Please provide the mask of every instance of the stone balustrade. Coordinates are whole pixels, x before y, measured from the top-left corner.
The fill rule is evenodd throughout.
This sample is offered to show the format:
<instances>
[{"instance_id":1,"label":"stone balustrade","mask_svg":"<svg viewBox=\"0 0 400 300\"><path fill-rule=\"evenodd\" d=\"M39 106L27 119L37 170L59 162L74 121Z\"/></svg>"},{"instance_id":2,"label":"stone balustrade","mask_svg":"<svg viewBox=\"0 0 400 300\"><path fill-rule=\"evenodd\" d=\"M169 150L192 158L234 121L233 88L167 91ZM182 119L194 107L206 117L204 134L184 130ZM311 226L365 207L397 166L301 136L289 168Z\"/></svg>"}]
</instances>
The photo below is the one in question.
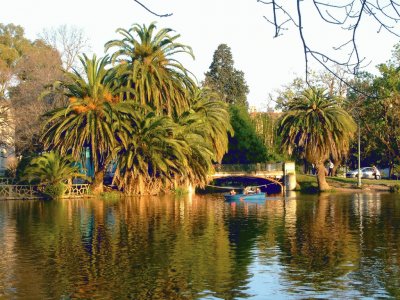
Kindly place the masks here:
<instances>
[{"instance_id":1,"label":"stone balustrade","mask_svg":"<svg viewBox=\"0 0 400 300\"><path fill-rule=\"evenodd\" d=\"M14 181L6 178L0 178L0 200L29 199L44 199L45 197L43 193L45 186L43 185L26 185L14 184ZM75 198L86 197L90 196L90 184L73 184L71 185L67 185L62 198Z\"/></svg>"}]
</instances>

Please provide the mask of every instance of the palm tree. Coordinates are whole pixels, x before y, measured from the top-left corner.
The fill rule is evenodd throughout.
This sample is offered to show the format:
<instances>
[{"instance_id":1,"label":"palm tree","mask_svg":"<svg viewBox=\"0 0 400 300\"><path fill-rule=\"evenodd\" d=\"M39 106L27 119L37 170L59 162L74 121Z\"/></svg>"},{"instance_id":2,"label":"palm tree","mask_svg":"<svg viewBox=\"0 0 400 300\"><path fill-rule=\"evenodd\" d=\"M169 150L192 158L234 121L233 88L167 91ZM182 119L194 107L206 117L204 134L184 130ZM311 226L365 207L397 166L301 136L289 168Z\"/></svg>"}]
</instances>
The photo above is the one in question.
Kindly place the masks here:
<instances>
[{"instance_id":1,"label":"palm tree","mask_svg":"<svg viewBox=\"0 0 400 300\"><path fill-rule=\"evenodd\" d=\"M278 122L278 134L282 137L281 145L290 155L295 151L299 152L311 163L315 164L317 171L318 188L322 191L330 188L325 179L325 168L324 163L330 155L334 159L341 157L342 153L348 150L350 142L354 135L356 128L356 124L350 115L336 104L335 100L326 94L323 89L310 88L304 91L301 97L294 99L288 103L288 109L283 114Z\"/></svg>"},{"instance_id":2,"label":"palm tree","mask_svg":"<svg viewBox=\"0 0 400 300\"><path fill-rule=\"evenodd\" d=\"M177 120L182 129L181 134L182 138L186 141L190 148L190 152L188 156L189 167L187 177L190 183L202 186L207 182L207 176L213 171L213 163L217 162L221 162L222 158L228 149L228 134L233 135L233 130L230 121L230 116L227 108L227 104L223 101L220 101L217 94L207 89L198 89L194 95L190 109L184 112Z\"/></svg>"},{"instance_id":3,"label":"palm tree","mask_svg":"<svg viewBox=\"0 0 400 300\"><path fill-rule=\"evenodd\" d=\"M73 162L72 156L66 155L61 156L58 152L51 151L33 159L24 171L24 175L22 179L27 179L25 180L32 181L37 180L42 184L55 185L74 178L81 178L86 179L86 175L80 173L80 169L78 165Z\"/></svg>"},{"instance_id":4,"label":"palm tree","mask_svg":"<svg viewBox=\"0 0 400 300\"><path fill-rule=\"evenodd\" d=\"M47 114L46 126L42 138L42 140L46 149L56 149L62 154L71 153L74 159L78 160L85 148L89 149L91 162L94 168L94 180L92 184L92 189L94 193L102 192L103 188L103 181L105 169L112 158L112 151L115 146L115 139L114 132L115 128L118 124L118 116L113 112L120 101L118 84L115 84L115 74L114 70L105 68L109 62L108 56L97 60L95 55L91 60L85 55L80 59L83 66L84 76L75 71L66 73L67 80L61 83L65 90L65 94L69 99L70 103L68 107L60 108L52 111Z\"/></svg>"},{"instance_id":5,"label":"palm tree","mask_svg":"<svg viewBox=\"0 0 400 300\"><path fill-rule=\"evenodd\" d=\"M188 170L187 155L189 148L186 142L178 137L176 133L180 131L177 124L168 116L159 116L152 112L150 108L139 105L130 101L126 101L120 105L118 112L122 121L119 129L116 133L119 144L116 150L116 156L117 168L115 176L115 180L124 191L129 194L141 194L158 193L160 189L167 186L169 181L171 184L176 176L184 176Z\"/></svg>"},{"instance_id":6,"label":"palm tree","mask_svg":"<svg viewBox=\"0 0 400 300\"><path fill-rule=\"evenodd\" d=\"M164 113L171 115L182 112L188 109L189 105L189 97L195 89L196 85L189 72L181 63L174 58L174 55L182 53L187 54L193 57L191 48L187 46L176 42L180 35L171 36L172 29L164 28L157 32L155 23L151 23L149 26L135 24L129 30L121 29L116 30L124 37L120 40L113 40L108 42L105 46L107 51L115 46L117 49L112 55L112 61L118 63L117 67L119 74L123 80L123 85L133 88L134 92L125 94L125 99L132 99L143 105L149 105L156 113L160 115Z\"/></svg>"}]
</instances>

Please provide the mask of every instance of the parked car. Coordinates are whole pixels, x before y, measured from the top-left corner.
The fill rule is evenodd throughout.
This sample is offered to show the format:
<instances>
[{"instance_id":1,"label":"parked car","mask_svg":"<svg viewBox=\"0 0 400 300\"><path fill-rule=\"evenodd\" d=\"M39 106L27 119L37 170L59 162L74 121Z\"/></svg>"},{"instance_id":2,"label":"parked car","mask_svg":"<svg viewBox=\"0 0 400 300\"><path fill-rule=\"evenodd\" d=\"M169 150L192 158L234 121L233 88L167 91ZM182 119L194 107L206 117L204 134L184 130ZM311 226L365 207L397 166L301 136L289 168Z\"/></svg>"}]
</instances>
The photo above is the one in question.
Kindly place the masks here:
<instances>
[{"instance_id":1,"label":"parked car","mask_svg":"<svg viewBox=\"0 0 400 300\"><path fill-rule=\"evenodd\" d=\"M361 178L364 178L375 179L374 169L371 167L365 167L360 169L361 173ZM353 170L346 173L346 177L349 178L354 178L358 176L358 169L354 170ZM381 175L378 169L376 169L376 179L381 179Z\"/></svg>"}]
</instances>

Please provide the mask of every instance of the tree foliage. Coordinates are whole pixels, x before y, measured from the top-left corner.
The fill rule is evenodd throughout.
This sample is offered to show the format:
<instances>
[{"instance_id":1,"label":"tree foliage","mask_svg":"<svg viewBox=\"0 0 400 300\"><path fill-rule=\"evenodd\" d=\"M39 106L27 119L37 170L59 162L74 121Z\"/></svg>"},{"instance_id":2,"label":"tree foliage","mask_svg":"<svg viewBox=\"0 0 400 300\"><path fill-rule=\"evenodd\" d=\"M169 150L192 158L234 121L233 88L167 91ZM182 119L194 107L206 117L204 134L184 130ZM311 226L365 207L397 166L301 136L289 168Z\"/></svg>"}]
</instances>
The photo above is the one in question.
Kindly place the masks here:
<instances>
[{"instance_id":1,"label":"tree foliage","mask_svg":"<svg viewBox=\"0 0 400 300\"><path fill-rule=\"evenodd\" d=\"M190 73L174 56L180 53L187 54L194 57L191 48L176 41L181 35L171 35L172 29L164 28L158 31L155 23L151 23L150 26L135 24L128 30L120 28L116 31L122 36L122 40L113 40L106 43L106 51L116 47L116 51L112 55L112 61L117 64L117 69L123 85L133 90L125 95L125 99L131 99L143 105L148 105L159 114L177 115L188 109L189 105L190 95L194 93L196 85Z\"/></svg>"},{"instance_id":2,"label":"tree foliage","mask_svg":"<svg viewBox=\"0 0 400 300\"><path fill-rule=\"evenodd\" d=\"M226 104L208 90L199 90L185 68L174 58L174 54L182 52L188 53L190 48L176 42L177 36L169 36L170 29L161 29L158 33L153 23L149 26L134 25L130 30L118 30L125 38L107 43L107 49L117 47L110 61L107 56L101 59L81 57L84 75L75 72L66 72L67 80L60 82L65 94L69 99L69 105L49 113L42 139L46 149L55 149L63 153L71 153L76 160L85 147L89 148L95 171L93 186L94 192L101 192L104 172L109 163L115 164L116 171L114 181L120 189L129 194L156 194L162 191L189 184L204 186L213 167L213 162L220 162L227 149L228 133L232 133Z\"/></svg>"},{"instance_id":3,"label":"tree foliage","mask_svg":"<svg viewBox=\"0 0 400 300\"><path fill-rule=\"evenodd\" d=\"M395 47L392 60L378 66L379 75L374 76L368 73L361 74L355 78L353 84L356 88L348 92L349 106L349 110L360 123L361 129L362 154L364 163L387 165L392 169L394 165L400 163L400 78L400 64L398 58L398 47Z\"/></svg>"},{"instance_id":4,"label":"tree foliage","mask_svg":"<svg viewBox=\"0 0 400 300\"><path fill-rule=\"evenodd\" d=\"M356 125L351 116L343 109L338 106L334 98L332 98L321 89L311 88L303 92L302 97L294 99L288 103L287 109L280 118L277 130L282 139L282 148L291 154L295 151L306 158L309 162L316 165L318 172L318 182L320 190L324 190L329 189L329 185L326 183L324 162L330 157L339 158L348 150L356 129Z\"/></svg>"},{"instance_id":5,"label":"tree foliage","mask_svg":"<svg viewBox=\"0 0 400 300\"><path fill-rule=\"evenodd\" d=\"M257 133L248 113L247 108L243 106L231 105L230 108L231 122L235 135L229 138L228 152L223 158L222 163L236 163L245 164L263 162L267 161L268 155L267 150L261 139Z\"/></svg>"},{"instance_id":6,"label":"tree foliage","mask_svg":"<svg viewBox=\"0 0 400 300\"><path fill-rule=\"evenodd\" d=\"M24 37L24 31L22 27L11 24L5 25L0 23L0 100L3 106L9 110L9 116L8 120L12 122L6 125L11 131L15 129L15 146L18 154L31 151L39 151L41 147L38 142L38 138L40 130L40 116L47 111L59 105L58 98L52 93L48 93L44 98L43 93L56 79L60 79L62 75L61 68L61 61L58 52L54 49L40 40L32 42Z\"/></svg>"},{"instance_id":7,"label":"tree foliage","mask_svg":"<svg viewBox=\"0 0 400 300\"><path fill-rule=\"evenodd\" d=\"M219 93L223 100L230 104L241 105L248 106L247 99L247 94L249 93L249 89L246 83L243 72L234 68L234 63L230 47L225 44L220 44L214 53L212 62L208 70L205 74L205 78L204 85Z\"/></svg>"},{"instance_id":8,"label":"tree foliage","mask_svg":"<svg viewBox=\"0 0 400 300\"><path fill-rule=\"evenodd\" d=\"M114 113L115 107L120 101L118 87L113 84L115 78L115 74L114 70L105 68L109 62L108 57L97 59L96 55L91 59L84 55L81 59L82 66L84 71L83 75L76 72L65 72L68 80L61 83L65 88L64 93L69 99L70 103L69 106L56 109L46 114L46 126L42 138L45 148L49 150L56 150L63 154L71 153L76 160L80 158L84 148L88 147L92 159L95 175L93 191L102 191L104 173L105 169L112 158L112 152L115 146L115 138L114 134L117 115Z\"/></svg>"},{"instance_id":9,"label":"tree foliage","mask_svg":"<svg viewBox=\"0 0 400 300\"><path fill-rule=\"evenodd\" d=\"M74 178L82 178L87 179L85 175L81 173L79 166L74 163L72 156L61 155L58 153L52 151L39 156L32 159L29 165L25 168L24 173L23 180L33 181L37 183L44 184L55 185L59 183L65 182Z\"/></svg>"}]
</instances>

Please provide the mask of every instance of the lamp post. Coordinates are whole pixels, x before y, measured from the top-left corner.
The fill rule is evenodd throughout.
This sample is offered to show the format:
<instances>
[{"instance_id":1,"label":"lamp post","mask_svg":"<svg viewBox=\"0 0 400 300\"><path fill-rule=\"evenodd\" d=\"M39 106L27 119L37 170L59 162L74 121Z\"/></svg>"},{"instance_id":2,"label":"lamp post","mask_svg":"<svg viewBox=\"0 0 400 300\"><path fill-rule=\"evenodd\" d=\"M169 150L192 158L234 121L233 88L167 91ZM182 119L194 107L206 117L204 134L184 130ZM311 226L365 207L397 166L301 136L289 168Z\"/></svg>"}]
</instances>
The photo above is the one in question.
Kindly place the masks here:
<instances>
[{"instance_id":1,"label":"lamp post","mask_svg":"<svg viewBox=\"0 0 400 300\"><path fill-rule=\"evenodd\" d=\"M360 151L361 153L360 148L360 121L358 124L358 180L357 187L361 188L361 176L360 159Z\"/></svg>"}]
</instances>

